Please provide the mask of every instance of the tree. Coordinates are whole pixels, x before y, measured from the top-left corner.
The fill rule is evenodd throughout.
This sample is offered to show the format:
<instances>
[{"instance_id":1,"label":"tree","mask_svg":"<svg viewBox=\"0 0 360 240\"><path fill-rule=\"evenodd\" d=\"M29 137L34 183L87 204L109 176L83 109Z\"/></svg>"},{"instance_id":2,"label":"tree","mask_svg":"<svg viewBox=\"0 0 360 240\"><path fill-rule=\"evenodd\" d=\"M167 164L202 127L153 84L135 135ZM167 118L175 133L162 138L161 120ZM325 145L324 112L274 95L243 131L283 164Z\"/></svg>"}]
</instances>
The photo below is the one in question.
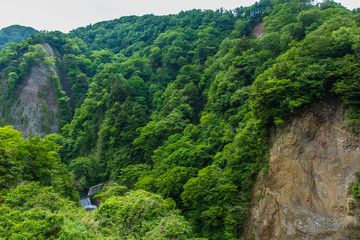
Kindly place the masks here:
<instances>
[{"instance_id":1,"label":"tree","mask_svg":"<svg viewBox=\"0 0 360 240\"><path fill-rule=\"evenodd\" d=\"M81 157L74 159L70 162L69 167L70 171L74 174L76 184L85 188L90 188L90 187L98 184L103 182L105 176L104 171L104 167L102 163L100 161L98 157L92 156L88 156L84 157Z\"/></svg>"},{"instance_id":2,"label":"tree","mask_svg":"<svg viewBox=\"0 0 360 240\"><path fill-rule=\"evenodd\" d=\"M86 213L84 209L78 208L74 203L67 199L62 197L58 194L50 187L41 187L39 183L31 182L33 183L23 184L8 192L4 197L4 201L0 206L0 238L9 239L95 239L99 239L90 223L83 221Z\"/></svg>"},{"instance_id":3,"label":"tree","mask_svg":"<svg viewBox=\"0 0 360 240\"><path fill-rule=\"evenodd\" d=\"M175 200L179 205L180 202L180 194L182 193L183 189L183 185L190 179L196 176L197 170L198 169L192 168L182 167L178 166L168 170L157 179L156 183L157 193L164 197L165 198L171 198Z\"/></svg>"},{"instance_id":4,"label":"tree","mask_svg":"<svg viewBox=\"0 0 360 240\"><path fill-rule=\"evenodd\" d=\"M106 236L116 235L117 237L124 238L128 238L143 239L147 238L152 239L168 239L169 237L172 239L188 239L192 237L192 232L188 223L181 217L177 211L174 211L175 203L170 199L163 200L159 195L140 190L136 191L131 191L123 196L114 196L109 198L102 204L97 212L95 218L99 223L99 227L102 233ZM161 228L161 231L156 231Z\"/></svg>"}]
</instances>

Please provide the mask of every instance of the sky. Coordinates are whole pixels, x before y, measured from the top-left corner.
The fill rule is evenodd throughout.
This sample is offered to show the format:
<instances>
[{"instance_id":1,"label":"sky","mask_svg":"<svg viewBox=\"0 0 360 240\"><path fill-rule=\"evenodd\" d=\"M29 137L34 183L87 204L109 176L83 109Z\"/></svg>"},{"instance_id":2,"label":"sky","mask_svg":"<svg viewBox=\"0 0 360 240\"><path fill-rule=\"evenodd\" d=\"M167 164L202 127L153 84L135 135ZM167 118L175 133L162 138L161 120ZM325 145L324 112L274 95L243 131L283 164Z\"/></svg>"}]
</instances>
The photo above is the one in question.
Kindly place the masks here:
<instances>
[{"instance_id":1,"label":"sky","mask_svg":"<svg viewBox=\"0 0 360 240\"><path fill-rule=\"evenodd\" d=\"M135 15L140 16L146 14L164 15L171 14L178 14L181 10L202 9L210 9L214 10L222 8L227 10L234 9L241 6L249 6L255 3L257 0L178 0L174 1L170 0L30 0L6 0L1 3L2 12L0 15L0 29L15 24L32 27L38 30L45 30L49 31L58 30L66 33L73 29L102 21L114 19L124 16ZM360 1L356 0L336 0L344 6L351 10L360 6Z\"/></svg>"}]
</instances>

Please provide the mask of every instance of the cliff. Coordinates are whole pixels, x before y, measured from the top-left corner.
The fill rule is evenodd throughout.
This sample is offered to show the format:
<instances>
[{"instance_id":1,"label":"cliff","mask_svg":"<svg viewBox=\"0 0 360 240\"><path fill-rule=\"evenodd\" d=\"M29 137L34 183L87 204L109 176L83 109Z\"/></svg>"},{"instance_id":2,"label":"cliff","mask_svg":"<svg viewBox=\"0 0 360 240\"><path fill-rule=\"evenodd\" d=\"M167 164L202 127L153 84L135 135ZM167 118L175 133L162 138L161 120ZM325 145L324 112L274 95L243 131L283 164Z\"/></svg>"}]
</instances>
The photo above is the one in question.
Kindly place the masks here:
<instances>
[{"instance_id":1,"label":"cliff","mask_svg":"<svg viewBox=\"0 0 360 240\"><path fill-rule=\"evenodd\" d=\"M270 165L268 171L259 175L253 194L252 206L248 226L248 239L349 239L359 234L357 215L359 211L358 204L349 190L351 186L356 180L355 173L359 171L360 138L342 126L345 116L344 109L338 101L332 100L322 104L316 104L292 119L286 126L275 130L271 137L273 145L270 151Z\"/></svg>"},{"instance_id":2,"label":"cliff","mask_svg":"<svg viewBox=\"0 0 360 240\"><path fill-rule=\"evenodd\" d=\"M10 124L23 133L25 137L31 135L38 134L42 137L48 134L59 132L58 121L59 106L57 102L51 77L51 75L58 76L54 63L49 68L45 63L40 61L39 64L32 64L28 75L17 88L16 90L18 98L15 104L13 104L6 115L1 116L1 118L5 119L6 124ZM55 53L49 44L42 44L43 48L48 56L55 57Z\"/></svg>"}]
</instances>

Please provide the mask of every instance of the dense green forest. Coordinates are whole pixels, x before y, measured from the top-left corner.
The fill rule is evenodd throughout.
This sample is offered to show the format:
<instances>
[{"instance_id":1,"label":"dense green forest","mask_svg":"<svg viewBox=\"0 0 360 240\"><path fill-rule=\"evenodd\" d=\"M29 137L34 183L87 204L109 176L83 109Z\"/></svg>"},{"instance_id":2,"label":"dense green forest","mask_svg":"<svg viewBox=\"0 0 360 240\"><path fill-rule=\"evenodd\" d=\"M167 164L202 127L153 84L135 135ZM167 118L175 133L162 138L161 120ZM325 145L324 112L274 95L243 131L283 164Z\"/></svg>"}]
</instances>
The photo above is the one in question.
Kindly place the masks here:
<instances>
[{"instance_id":1,"label":"dense green forest","mask_svg":"<svg viewBox=\"0 0 360 240\"><path fill-rule=\"evenodd\" d=\"M76 29L67 34L59 32L39 33L17 44L12 44L0 52L0 67L2 90L0 95L1 115L5 120L10 106L16 104L17 88L28 75L32 66L44 62L48 67L55 63L58 74L51 77L60 111L59 116L60 133L24 138L4 120L0 133L0 239L239 239L243 233L253 184L258 173L267 169L270 128L280 126L293 114L314 102L330 97L340 98L347 107L348 124L356 133L360 122L360 11L350 11L331 1L316 5L306 0L262 0L252 6L228 11L193 10L166 16L145 15L141 17L129 16ZM107 183L108 187L97 196L102 204L97 211L85 212L78 203L79 196L75 188L86 189L99 183ZM56 50L57 57L47 57L42 46L46 43ZM259 38L253 35L253 28L263 23L265 34Z\"/></svg>"},{"instance_id":2,"label":"dense green forest","mask_svg":"<svg viewBox=\"0 0 360 240\"><path fill-rule=\"evenodd\" d=\"M0 30L0 50L6 47L10 44L13 43L17 43L31 36L31 35L39 33L40 32L34 29L35 28L21 26L19 25L11 25L13 26L6 27Z\"/></svg>"}]
</instances>

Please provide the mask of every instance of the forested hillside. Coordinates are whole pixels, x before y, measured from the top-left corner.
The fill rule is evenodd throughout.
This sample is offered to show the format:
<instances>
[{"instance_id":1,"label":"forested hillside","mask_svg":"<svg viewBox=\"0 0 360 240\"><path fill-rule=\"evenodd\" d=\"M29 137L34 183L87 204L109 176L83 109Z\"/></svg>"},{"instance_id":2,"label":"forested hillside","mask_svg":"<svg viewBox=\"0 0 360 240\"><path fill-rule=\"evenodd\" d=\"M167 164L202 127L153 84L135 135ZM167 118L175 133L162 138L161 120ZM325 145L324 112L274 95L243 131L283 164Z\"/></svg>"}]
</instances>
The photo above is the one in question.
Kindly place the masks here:
<instances>
[{"instance_id":1,"label":"forested hillside","mask_svg":"<svg viewBox=\"0 0 360 240\"><path fill-rule=\"evenodd\" d=\"M0 30L0 50L6 47L11 43L17 43L29 37L34 34L38 34L38 31L33 28L29 27L26 27L18 25L11 25L13 26L6 27Z\"/></svg>"},{"instance_id":2,"label":"forested hillside","mask_svg":"<svg viewBox=\"0 0 360 240\"><path fill-rule=\"evenodd\" d=\"M360 119L360 15L359 11L350 11L331 1L314 6L307 0L262 0L252 6L228 11L193 10L166 16L145 15L141 17L129 16L76 29L67 34L56 32L38 34L0 51L0 114L2 126L12 125L15 120L25 128L32 121L20 113L24 99L23 93L36 66L40 68L52 85L34 90L39 103L38 111L42 132L52 133L43 138L33 134L24 134L29 138L22 138L21 133L8 126L0 129L0 238L15 239L21 237L43 239L238 239L245 234L245 227L253 186L259 171L267 171L270 144L269 136L271 129L280 128L295 114L307 108L309 104L329 98L341 99L347 110L347 121L342 124L358 134ZM75 188L86 189L99 183L105 183L109 186L98 196L101 202L99 210L88 212L80 208ZM51 90L54 94L58 108L55 113L46 99ZM56 114L59 132L50 131L50 118ZM264 34L257 38L253 33L255 26L264 26ZM353 191L358 198L360 189L354 185Z\"/></svg>"}]
</instances>

